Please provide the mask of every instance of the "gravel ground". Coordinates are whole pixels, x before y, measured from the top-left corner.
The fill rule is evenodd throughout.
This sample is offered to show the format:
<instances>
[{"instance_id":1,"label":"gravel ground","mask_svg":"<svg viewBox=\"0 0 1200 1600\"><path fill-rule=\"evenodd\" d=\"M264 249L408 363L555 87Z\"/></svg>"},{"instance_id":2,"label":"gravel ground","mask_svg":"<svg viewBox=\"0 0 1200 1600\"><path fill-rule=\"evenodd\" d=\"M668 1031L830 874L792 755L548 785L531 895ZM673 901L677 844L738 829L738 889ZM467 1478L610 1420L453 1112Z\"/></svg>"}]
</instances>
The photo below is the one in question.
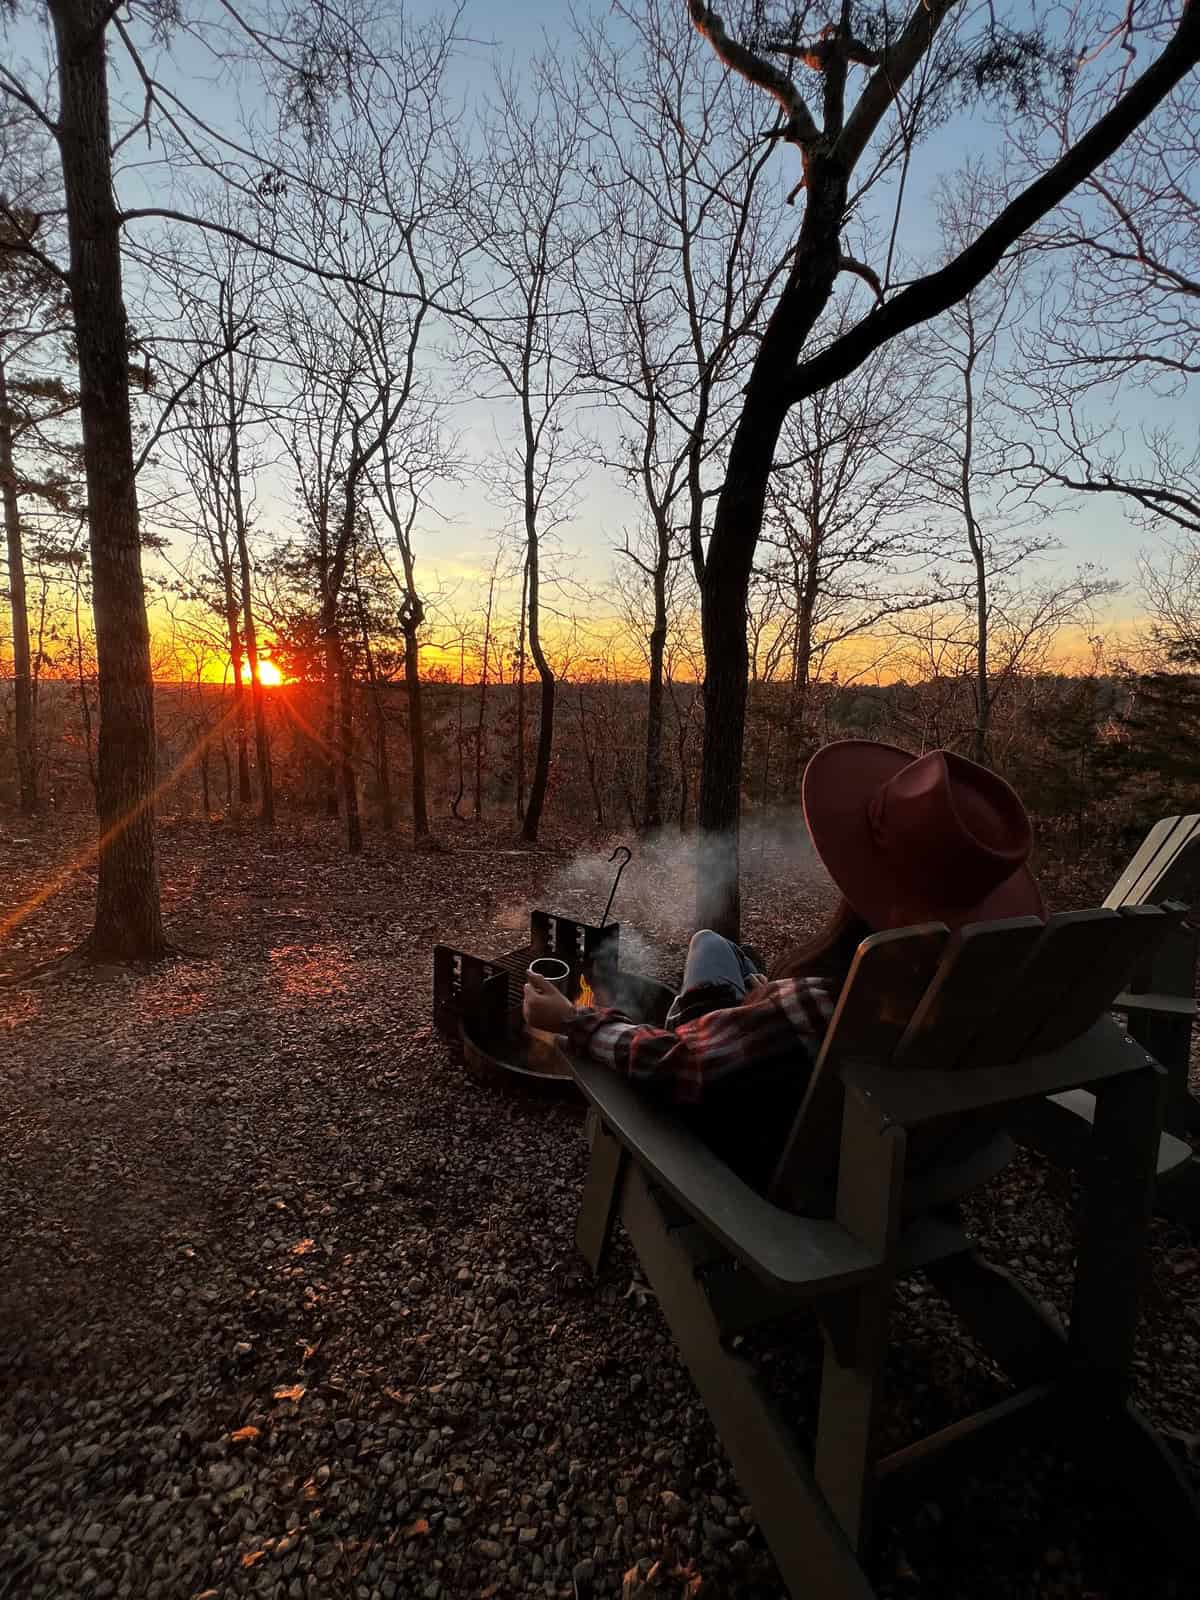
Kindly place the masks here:
<instances>
[{"instance_id":1,"label":"gravel ground","mask_svg":"<svg viewBox=\"0 0 1200 1600\"><path fill-rule=\"evenodd\" d=\"M0 1504L0 1594L17 1596L334 1597L696 1596L775 1600L783 1593L748 1508L625 1245L597 1285L579 1267L571 1238L585 1160L576 1111L510 1098L471 1083L429 1025L429 948L438 939L500 953L529 903L594 914L599 867L573 868L566 846L525 853L465 830L449 854L417 854L376 841L359 861L342 859L332 831L294 829L263 850L249 830L181 824L164 828L164 885L173 931L194 953L149 972L82 971L0 992L0 1090L7 1159L0 1195ZM1068 1462L1027 1452L906 1511L880 1529L873 1571L882 1596L1162 1598L1193 1593L1114 1498L1084 1487ZM1139 1358L1139 1400L1187 1456L1200 1444L1200 1258L1185 1230L1159 1224ZM898 1440L1003 1394L1003 1382L920 1278L900 1290L889 1435ZM1072 1246L1068 1184L1029 1158L973 1206L976 1231L1040 1298L1065 1311ZM767 850L748 891L748 938L778 949L785 925L814 925L829 891L802 862L782 863ZM629 875L618 910L656 942L640 953L668 977L681 952L679 864L667 849ZM23 831L0 822L0 849L19 869L0 891L16 907L86 835L61 822ZM22 924L4 955L12 968L67 943L86 923L89 881L83 871ZM759 1347L764 1374L800 1419L811 1413L817 1346L803 1325Z\"/></svg>"}]
</instances>

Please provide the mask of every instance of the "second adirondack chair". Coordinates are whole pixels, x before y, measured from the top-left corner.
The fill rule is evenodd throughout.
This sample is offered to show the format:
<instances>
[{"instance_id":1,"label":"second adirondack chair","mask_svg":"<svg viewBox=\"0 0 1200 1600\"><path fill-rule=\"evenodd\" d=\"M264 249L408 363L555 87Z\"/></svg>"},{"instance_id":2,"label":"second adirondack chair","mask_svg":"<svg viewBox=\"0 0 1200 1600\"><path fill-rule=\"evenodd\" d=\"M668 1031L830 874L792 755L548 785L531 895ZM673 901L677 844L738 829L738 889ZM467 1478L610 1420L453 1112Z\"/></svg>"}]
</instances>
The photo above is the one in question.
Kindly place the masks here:
<instances>
[{"instance_id":1,"label":"second adirondack chair","mask_svg":"<svg viewBox=\"0 0 1200 1600\"><path fill-rule=\"evenodd\" d=\"M1179 1137L1200 1134L1200 1104L1190 1092L1188 1079L1196 1004L1195 995L1199 932L1189 916L1174 929L1134 974L1116 1003L1128 1016L1130 1033L1160 1062L1169 1076L1165 1126ZM1153 826L1105 901L1105 906L1114 909L1173 900L1191 906L1200 901L1200 814L1165 817Z\"/></svg>"},{"instance_id":2,"label":"second adirondack chair","mask_svg":"<svg viewBox=\"0 0 1200 1600\"><path fill-rule=\"evenodd\" d=\"M1076 1443L1088 1465L1110 1469L1138 1506L1187 1557L1200 1549L1197 1506L1172 1457L1127 1400L1143 1250L1159 1156L1165 1074L1108 1015L1114 998L1182 919L1182 908L1103 909L969 926L952 937L940 923L874 935L857 954L768 1196L753 1191L673 1116L596 1063L572 1064L590 1104L591 1161L576 1236L583 1255L598 1268L617 1217L621 1219L788 1586L798 1600L869 1600L873 1592L863 1564L877 1491L916 1469L1048 1424ZM1000 1172L1013 1151L1004 1124L1017 1107L1085 1086L1094 1097L1073 1311L1066 1336L1007 1273L986 1264L946 1207ZM892 1292L896 1276L922 1269L1019 1386L1008 1399L882 1459L876 1446ZM818 1422L810 1450L794 1441L732 1340L758 1324L799 1311L816 1316L826 1337Z\"/></svg>"}]
</instances>

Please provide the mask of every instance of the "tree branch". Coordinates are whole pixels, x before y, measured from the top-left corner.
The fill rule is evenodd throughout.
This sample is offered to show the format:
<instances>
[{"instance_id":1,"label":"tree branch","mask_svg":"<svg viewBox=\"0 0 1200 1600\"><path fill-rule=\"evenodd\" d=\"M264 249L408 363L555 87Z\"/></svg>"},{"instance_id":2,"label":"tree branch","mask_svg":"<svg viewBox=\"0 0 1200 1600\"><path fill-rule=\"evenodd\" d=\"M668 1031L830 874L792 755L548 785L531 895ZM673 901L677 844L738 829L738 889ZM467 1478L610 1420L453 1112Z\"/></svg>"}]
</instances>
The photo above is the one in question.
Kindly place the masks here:
<instances>
[{"instance_id":1,"label":"tree branch","mask_svg":"<svg viewBox=\"0 0 1200 1600\"><path fill-rule=\"evenodd\" d=\"M313 261L305 261L260 239L256 239L236 228L201 216L163 207L146 207L126 210L118 214L118 225L123 227L127 222L151 218L173 221L220 235L242 244L256 253L277 261L323 281L340 283L364 289L384 297L403 300L420 305L427 304L426 298L420 291L406 291L350 273L330 270L321 267Z\"/></svg>"},{"instance_id":2,"label":"tree branch","mask_svg":"<svg viewBox=\"0 0 1200 1600\"><path fill-rule=\"evenodd\" d=\"M971 244L942 268L915 281L886 304L872 311L851 330L795 369L787 396L792 405L848 375L893 337L946 311L978 286L1025 231L1056 206L1108 158L1200 60L1200 0L1185 0L1185 8L1174 35L1161 54L1097 123L1045 173L1020 193ZM848 135L870 90L870 84L847 125ZM930 0L931 10L943 0Z\"/></svg>"},{"instance_id":3,"label":"tree branch","mask_svg":"<svg viewBox=\"0 0 1200 1600\"><path fill-rule=\"evenodd\" d=\"M882 305L884 301L883 289L877 273L868 265L846 254L842 254L839 259L839 269L858 276L866 282L872 290L878 303Z\"/></svg>"},{"instance_id":4,"label":"tree branch","mask_svg":"<svg viewBox=\"0 0 1200 1600\"><path fill-rule=\"evenodd\" d=\"M788 119L788 126L782 137L788 141L801 145L818 141L820 131L800 92L790 77L759 55L730 37L720 16L710 7L697 0L688 0L689 12L693 25L725 65L770 94L780 104Z\"/></svg>"},{"instance_id":5,"label":"tree branch","mask_svg":"<svg viewBox=\"0 0 1200 1600\"><path fill-rule=\"evenodd\" d=\"M884 52L882 60L868 81L834 145L833 154L847 172L852 171L870 139L900 90L927 51L934 35L947 14L961 0L918 0L911 17L894 45Z\"/></svg>"}]
</instances>

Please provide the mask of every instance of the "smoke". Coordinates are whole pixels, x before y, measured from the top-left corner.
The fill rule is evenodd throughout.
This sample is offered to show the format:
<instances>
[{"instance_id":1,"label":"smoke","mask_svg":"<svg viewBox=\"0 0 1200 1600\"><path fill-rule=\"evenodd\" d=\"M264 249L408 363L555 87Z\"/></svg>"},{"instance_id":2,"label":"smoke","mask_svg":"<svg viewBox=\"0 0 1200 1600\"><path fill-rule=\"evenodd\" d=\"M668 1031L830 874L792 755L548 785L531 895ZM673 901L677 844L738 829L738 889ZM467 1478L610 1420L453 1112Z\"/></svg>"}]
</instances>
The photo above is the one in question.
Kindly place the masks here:
<instances>
[{"instance_id":1,"label":"smoke","mask_svg":"<svg viewBox=\"0 0 1200 1600\"><path fill-rule=\"evenodd\" d=\"M729 889L738 865L732 838L664 830L652 835L628 837L633 857L622 875L609 918L620 923L620 966L673 984L679 977L682 951L695 928L697 893L701 881L708 891ZM740 831L740 855L743 904L752 908L757 897L769 896L773 905L791 889L807 900L832 896L828 876L816 855L798 809L756 813L743 821ZM580 853L546 883L541 902L548 908L593 924L600 921L618 864L609 860L616 838L605 846Z\"/></svg>"}]
</instances>

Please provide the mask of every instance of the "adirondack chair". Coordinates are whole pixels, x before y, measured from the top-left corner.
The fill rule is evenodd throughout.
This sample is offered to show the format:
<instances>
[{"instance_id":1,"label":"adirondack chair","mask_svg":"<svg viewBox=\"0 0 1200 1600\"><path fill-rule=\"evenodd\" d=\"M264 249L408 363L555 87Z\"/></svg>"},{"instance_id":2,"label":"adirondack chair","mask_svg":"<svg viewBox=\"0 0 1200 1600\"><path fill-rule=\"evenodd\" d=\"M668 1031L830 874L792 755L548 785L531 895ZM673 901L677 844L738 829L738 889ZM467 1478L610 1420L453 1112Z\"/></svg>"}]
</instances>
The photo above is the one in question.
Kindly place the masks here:
<instances>
[{"instance_id":1,"label":"adirondack chair","mask_svg":"<svg viewBox=\"0 0 1200 1600\"><path fill-rule=\"evenodd\" d=\"M589 1104L591 1159L576 1235L582 1254L597 1270L620 1217L792 1595L810 1600L868 1600L873 1592L862 1565L877 1490L974 1446L1048 1426L1079 1445L1085 1465L1107 1464L1139 1506L1192 1561L1200 1547L1196 1502L1167 1450L1127 1401L1142 1254L1160 1145L1165 1073L1108 1015L1114 997L1181 920L1184 909L1139 907L972 925L952 937L941 923L874 935L860 946L768 1196L753 1191L679 1121L598 1064L575 1061L572 1068ZM1068 1335L1004 1272L983 1261L946 1206L994 1177L1012 1154L1004 1124L1015 1106L1085 1085L1096 1096L1072 1312ZM881 1460L875 1445L893 1283L916 1269L924 1271L1021 1388L1004 1401ZM810 1454L798 1447L730 1340L763 1322L800 1311L816 1315L825 1336L818 1423Z\"/></svg>"},{"instance_id":2,"label":"adirondack chair","mask_svg":"<svg viewBox=\"0 0 1200 1600\"><path fill-rule=\"evenodd\" d=\"M1195 1011L1195 977L1200 933L1188 918L1168 935L1143 967L1134 973L1116 1003L1128 1016L1129 1033L1167 1070L1168 1084L1165 1124L1170 1132L1180 1136L1200 1134L1200 1104L1189 1091L1188 1074ZM1154 825L1103 904L1114 909L1173 900L1193 905L1200 900L1200 814L1164 818Z\"/></svg>"}]
</instances>

